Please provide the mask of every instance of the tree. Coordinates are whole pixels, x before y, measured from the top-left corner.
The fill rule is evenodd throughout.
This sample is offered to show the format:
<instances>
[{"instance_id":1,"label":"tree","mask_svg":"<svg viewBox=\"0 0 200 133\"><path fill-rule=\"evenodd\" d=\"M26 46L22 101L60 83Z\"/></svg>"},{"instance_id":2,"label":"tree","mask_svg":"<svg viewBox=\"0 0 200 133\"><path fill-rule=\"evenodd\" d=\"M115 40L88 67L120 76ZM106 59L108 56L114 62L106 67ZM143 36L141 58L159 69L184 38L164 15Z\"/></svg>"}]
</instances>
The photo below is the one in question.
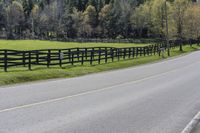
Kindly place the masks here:
<instances>
[{"instance_id":1,"label":"tree","mask_svg":"<svg viewBox=\"0 0 200 133\"><path fill-rule=\"evenodd\" d=\"M156 34L165 35L165 11L164 2L166 1L162 0L152 0L151 5L151 14L152 12L151 17L153 18L151 18L153 26L152 29L155 33L156 32L158 33Z\"/></svg>"},{"instance_id":2,"label":"tree","mask_svg":"<svg viewBox=\"0 0 200 133\"><path fill-rule=\"evenodd\" d=\"M8 38L14 38L14 33L17 33L20 37L22 33L22 26L24 19L23 5L22 7L21 3L17 2L18 1L13 1L12 4L7 7L6 12L6 21L8 34Z\"/></svg>"},{"instance_id":3,"label":"tree","mask_svg":"<svg viewBox=\"0 0 200 133\"><path fill-rule=\"evenodd\" d=\"M24 11L26 17L29 17L34 6L33 0L22 0L22 3Z\"/></svg>"},{"instance_id":4,"label":"tree","mask_svg":"<svg viewBox=\"0 0 200 133\"><path fill-rule=\"evenodd\" d=\"M141 5L134 10L131 12L133 12L131 18L131 20L132 28L136 30L136 34L140 37L144 37L145 36L144 33L147 34L148 34L148 30L150 30L151 26L151 9L149 5L151 3L147 2L145 4Z\"/></svg>"},{"instance_id":5,"label":"tree","mask_svg":"<svg viewBox=\"0 0 200 133\"><path fill-rule=\"evenodd\" d=\"M183 22L185 11L187 8L189 4L189 1L187 0L175 0L174 5L174 18L176 25L177 37L178 39L182 39L183 37ZM180 45L180 51L183 51L182 46L182 42Z\"/></svg>"},{"instance_id":6,"label":"tree","mask_svg":"<svg viewBox=\"0 0 200 133\"><path fill-rule=\"evenodd\" d=\"M125 36L127 35L128 31L131 27L130 26L130 9L131 11L129 3L123 0L119 0L117 1L111 1L111 3L109 7L105 7L107 8L106 17L105 15L106 19L105 22L103 19L105 18L101 18L100 22L102 23L103 21L106 25L106 27L108 34L109 37L116 38L118 35ZM105 26L101 26L104 27L105 29Z\"/></svg>"},{"instance_id":7,"label":"tree","mask_svg":"<svg viewBox=\"0 0 200 133\"><path fill-rule=\"evenodd\" d=\"M190 0L167 0L167 16L165 10L165 0L0 0L0 30L6 29L9 38L26 37L26 38L39 37L46 37L46 39L65 37L75 38L76 37L85 37L92 38L96 37L113 38L148 37L151 35L154 37L166 37L166 18L168 18L169 32L169 38L173 39L192 38L197 38L199 33L198 24L199 20L197 11L199 11L197 7L192 5ZM180 48L182 50L182 44Z\"/></svg>"},{"instance_id":8,"label":"tree","mask_svg":"<svg viewBox=\"0 0 200 133\"><path fill-rule=\"evenodd\" d=\"M2 28L5 27L5 5L4 7L5 3L2 1L0 1L0 32Z\"/></svg>"},{"instance_id":9,"label":"tree","mask_svg":"<svg viewBox=\"0 0 200 133\"><path fill-rule=\"evenodd\" d=\"M95 7L91 5L89 5L83 13L84 19L84 23L88 24L93 28L96 26L97 22L97 13Z\"/></svg>"},{"instance_id":10,"label":"tree","mask_svg":"<svg viewBox=\"0 0 200 133\"><path fill-rule=\"evenodd\" d=\"M74 28L77 35L75 36L80 37L81 37L85 35L84 33L83 18L83 14L80 10L79 12L76 8L74 8L73 13L71 15L74 22L72 26Z\"/></svg>"},{"instance_id":11,"label":"tree","mask_svg":"<svg viewBox=\"0 0 200 133\"><path fill-rule=\"evenodd\" d=\"M117 27L118 25L117 31L118 29L117 34L122 36L124 37L128 37L128 36L131 31L130 28L131 30L131 24L130 20L131 12L131 7L129 2L124 0L117 0L119 1L115 1L117 2L116 6L114 6L114 7L116 11L119 16L119 18L117 20Z\"/></svg>"},{"instance_id":12,"label":"tree","mask_svg":"<svg viewBox=\"0 0 200 133\"><path fill-rule=\"evenodd\" d=\"M83 24L86 35L90 37L93 33L94 35L93 28L94 30L97 25L97 13L95 7L91 5L89 5L83 13Z\"/></svg>"},{"instance_id":13,"label":"tree","mask_svg":"<svg viewBox=\"0 0 200 133\"><path fill-rule=\"evenodd\" d=\"M40 13L40 9L38 5L34 5L31 11L31 18L32 32L32 37L36 36L35 35L36 32L38 36L39 34L39 25Z\"/></svg>"},{"instance_id":14,"label":"tree","mask_svg":"<svg viewBox=\"0 0 200 133\"><path fill-rule=\"evenodd\" d=\"M47 37L47 38L51 37L52 38L57 37L59 31L60 23L61 25L60 21L59 10L57 6L57 1L51 2L49 0L48 4L50 4L44 8L41 14L40 21L40 25L41 33Z\"/></svg>"},{"instance_id":15,"label":"tree","mask_svg":"<svg viewBox=\"0 0 200 133\"><path fill-rule=\"evenodd\" d=\"M101 10L99 14L99 24L101 29L101 33L102 35L100 36L104 37L108 37L110 27L108 26L110 26L111 16L110 11L111 13L112 8L111 4L108 4L104 6Z\"/></svg>"},{"instance_id":16,"label":"tree","mask_svg":"<svg viewBox=\"0 0 200 133\"><path fill-rule=\"evenodd\" d=\"M185 10L183 24L184 29L183 32L184 37L188 39L200 39L200 14L199 16L200 9L200 5L198 4L196 5L192 5L188 8Z\"/></svg>"},{"instance_id":17,"label":"tree","mask_svg":"<svg viewBox=\"0 0 200 133\"><path fill-rule=\"evenodd\" d=\"M73 15L72 15L74 11L72 11L72 14L70 10L65 10L64 14L63 15L61 20L61 24L60 31L63 31L61 32L65 34L64 35L70 38L75 38L77 35L77 29L76 29L77 27L73 25L77 22L74 21L76 21L73 17Z\"/></svg>"}]
</instances>

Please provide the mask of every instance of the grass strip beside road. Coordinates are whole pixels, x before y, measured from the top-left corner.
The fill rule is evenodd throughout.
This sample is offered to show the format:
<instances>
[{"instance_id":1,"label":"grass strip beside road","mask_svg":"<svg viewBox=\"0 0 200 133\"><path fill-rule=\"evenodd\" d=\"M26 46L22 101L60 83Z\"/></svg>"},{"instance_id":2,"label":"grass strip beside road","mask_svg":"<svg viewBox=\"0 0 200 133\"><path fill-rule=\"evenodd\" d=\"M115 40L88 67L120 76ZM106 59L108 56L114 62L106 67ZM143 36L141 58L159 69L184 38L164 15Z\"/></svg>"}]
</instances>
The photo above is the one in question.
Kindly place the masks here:
<instances>
[{"instance_id":1,"label":"grass strip beside road","mask_svg":"<svg viewBox=\"0 0 200 133\"><path fill-rule=\"evenodd\" d=\"M31 71L27 70L27 69L22 67L18 68L11 68L10 67L9 72L0 72L0 86L5 85L34 81L35 81L58 78L68 78L80 76L88 74L94 73L111 70L119 69L124 68L131 67L144 64L161 60L163 60L163 58L162 58L157 55L151 55L153 56L140 57L135 59L123 60L122 60L118 62L117 61L108 63L109 64L103 64L90 66L89 64L81 66L82 65L67 66L63 68L57 67L48 68L42 67L36 67ZM177 56L182 54L191 52L196 50L200 47L195 45L193 47L187 46L183 46L184 51L180 52L178 48L172 49L171 52L171 57ZM168 58L166 52L165 54L165 59Z\"/></svg>"}]
</instances>

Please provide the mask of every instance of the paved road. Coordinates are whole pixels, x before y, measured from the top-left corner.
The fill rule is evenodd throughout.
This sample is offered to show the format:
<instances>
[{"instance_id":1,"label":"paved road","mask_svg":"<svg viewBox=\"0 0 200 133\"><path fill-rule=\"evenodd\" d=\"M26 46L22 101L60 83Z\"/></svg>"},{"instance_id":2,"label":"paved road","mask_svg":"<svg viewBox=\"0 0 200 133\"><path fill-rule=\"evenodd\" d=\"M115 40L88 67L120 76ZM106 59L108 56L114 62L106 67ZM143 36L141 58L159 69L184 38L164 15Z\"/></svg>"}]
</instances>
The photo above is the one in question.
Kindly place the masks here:
<instances>
[{"instance_id":1,"label":"paved road","mask_svg":"<svg viewBox=\"0 0 200 133\"><path fill-rule=\"evenodd\" d=\"M200 109L200 52L196 52L182 57L161 62L137 67L85 76L71 79L64 79L19 85L0 88L0 133L180 133L182 130Z\"/></svg>"}]
</instances>

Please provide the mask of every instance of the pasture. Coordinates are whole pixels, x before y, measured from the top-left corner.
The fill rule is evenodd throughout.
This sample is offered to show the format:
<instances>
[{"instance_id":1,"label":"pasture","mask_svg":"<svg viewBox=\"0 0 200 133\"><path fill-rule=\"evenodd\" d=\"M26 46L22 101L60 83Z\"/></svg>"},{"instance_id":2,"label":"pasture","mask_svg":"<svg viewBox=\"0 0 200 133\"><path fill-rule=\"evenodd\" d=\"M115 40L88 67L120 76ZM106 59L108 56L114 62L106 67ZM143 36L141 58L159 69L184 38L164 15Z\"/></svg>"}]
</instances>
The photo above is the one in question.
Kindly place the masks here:
<instances>
[{"instance_id":1,"label":"pasture","mask_svg":"<svg viewBox=\"0 0 200 133\"><path fill-rule=\"evenodd\" d=\"M113 47L120 48L125 47L129 47L146 46L150 44L130 43L87 43L71 42L67 42L49 41L31 40L0 40L0 49L4 49L21 50L30 50L47 49L60 49L73 48L94 47Z\"/></svg>"}]
</instances>

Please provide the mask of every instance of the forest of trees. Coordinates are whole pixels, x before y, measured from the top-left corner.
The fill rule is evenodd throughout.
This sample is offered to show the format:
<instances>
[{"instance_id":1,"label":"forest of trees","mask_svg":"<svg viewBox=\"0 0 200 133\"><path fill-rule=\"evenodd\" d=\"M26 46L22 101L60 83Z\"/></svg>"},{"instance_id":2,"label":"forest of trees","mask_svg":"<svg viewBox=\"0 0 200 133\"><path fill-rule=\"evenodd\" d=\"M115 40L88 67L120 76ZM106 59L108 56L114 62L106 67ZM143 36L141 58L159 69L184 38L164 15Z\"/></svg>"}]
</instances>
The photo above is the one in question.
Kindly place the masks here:
<instances>
[{"instance_id":1,"label":"forest of trees","mask_svg":"<svg viewBox=\"0 0 200 133\"><path fill-rule=\"evenodd\" d=\"M200 38L200 4L196 3L191 0L167 0L167 5L165 4L165 0L0 0L0 37L10 39L39 39L62 38L135 38L142 38L165 37L166 32L166 18L168 18L169 32L169 37L175 39L196 39Z\"/></svg>"}]
</instances>

